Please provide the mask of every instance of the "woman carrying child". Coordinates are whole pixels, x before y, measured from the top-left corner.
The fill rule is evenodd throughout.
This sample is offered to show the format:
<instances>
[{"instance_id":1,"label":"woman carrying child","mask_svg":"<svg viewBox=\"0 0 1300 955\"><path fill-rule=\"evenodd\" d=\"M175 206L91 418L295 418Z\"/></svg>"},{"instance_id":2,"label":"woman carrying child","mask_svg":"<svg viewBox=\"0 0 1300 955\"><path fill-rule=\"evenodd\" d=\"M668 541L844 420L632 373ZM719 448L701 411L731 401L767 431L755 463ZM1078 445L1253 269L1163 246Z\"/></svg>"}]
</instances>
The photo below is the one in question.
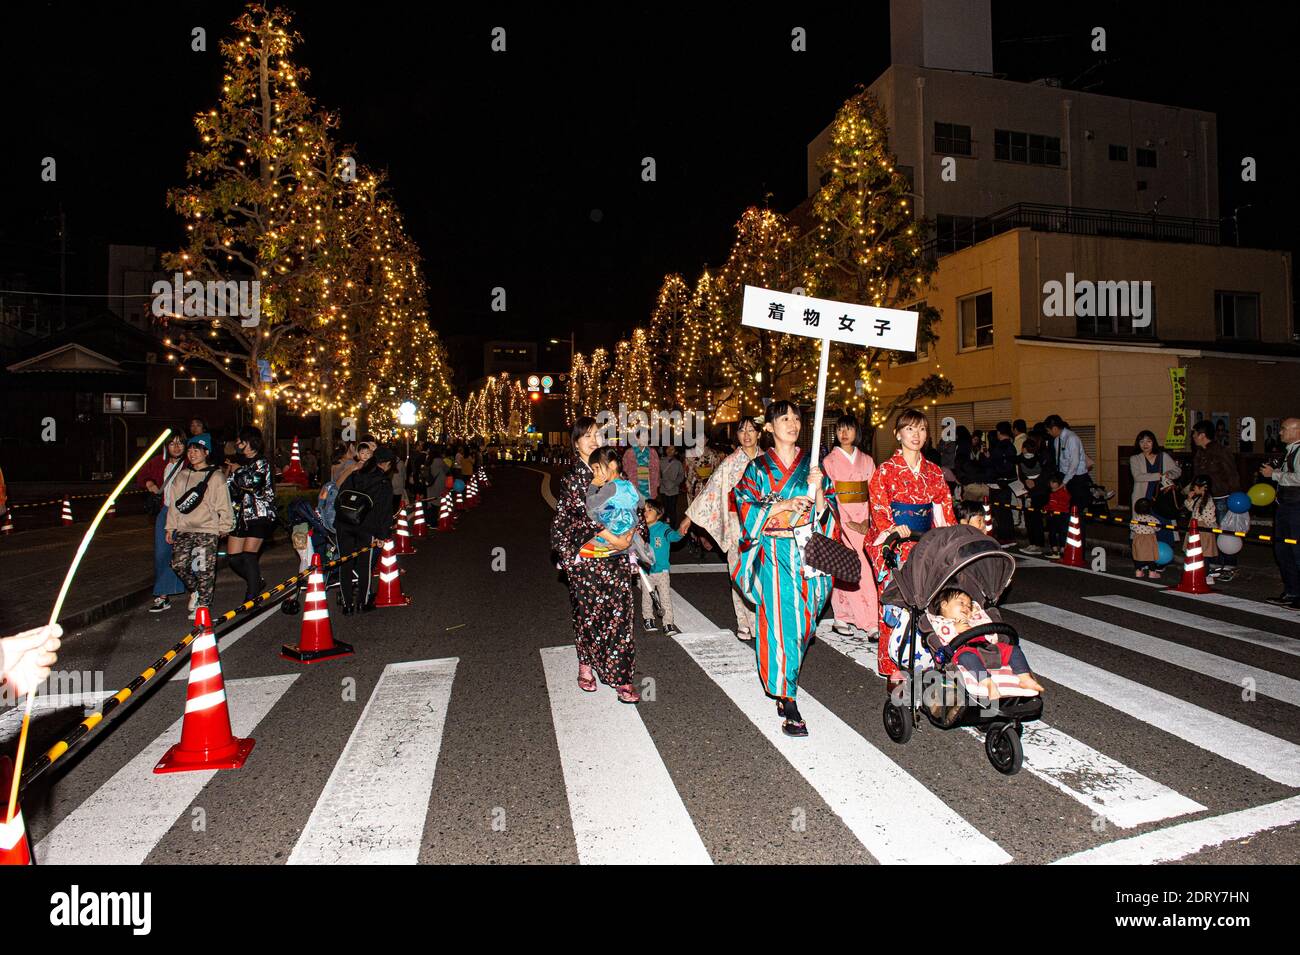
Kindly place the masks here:
<instances>
[{"instance_id":1,"label":"woman carrying child","mask_svg":"<svg viewBox=\"0 0 1300 955\"><path fill-rule=\"evenodd\" d=\"M614 688L621 703L637 703L641 698L632 684L635 652L633 637L634 611L632 581L633 570L624 553L632 544L637 528L615 535L591 517L587 509L587 492L595 477L588 462L599 443L597 421L589 416L576 420L572 432L575 462L561 481L550 538L568 582L579 667L578 685L584 692L596 692L598 679Z\"/></svg>"}]
</instances>

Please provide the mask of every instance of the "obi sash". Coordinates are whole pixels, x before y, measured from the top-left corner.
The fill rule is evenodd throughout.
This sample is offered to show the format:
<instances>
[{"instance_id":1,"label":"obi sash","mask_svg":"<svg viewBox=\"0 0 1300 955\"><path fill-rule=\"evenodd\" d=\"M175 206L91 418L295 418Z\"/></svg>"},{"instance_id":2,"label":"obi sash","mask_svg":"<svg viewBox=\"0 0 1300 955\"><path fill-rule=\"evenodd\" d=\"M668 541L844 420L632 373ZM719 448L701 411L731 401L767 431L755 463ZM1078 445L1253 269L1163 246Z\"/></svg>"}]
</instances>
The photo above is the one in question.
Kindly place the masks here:
<instances>
[{"instance_id":1,"label":"obi sash","mask_svg":"<svg viewBox=\"0 0 1300 955\"><path fill-rule=\"evenodd\" d=\"M912 531L923 532L930 530L933 525L933 507L932 503L917 504L897 502L891 502L891 507L894 524L909 527Z\"/></svg>"},{"instance_id":2,"label":"obi sash","mask_svg":"<svg viewBox=\"0 0 1300 955\"><path fill-rule=\"evenodd\" d=\"M839 503L845 503L856 504L869 502L869 481L835 481L834 484L836 497Z\"/></svg>"}]
</instances>

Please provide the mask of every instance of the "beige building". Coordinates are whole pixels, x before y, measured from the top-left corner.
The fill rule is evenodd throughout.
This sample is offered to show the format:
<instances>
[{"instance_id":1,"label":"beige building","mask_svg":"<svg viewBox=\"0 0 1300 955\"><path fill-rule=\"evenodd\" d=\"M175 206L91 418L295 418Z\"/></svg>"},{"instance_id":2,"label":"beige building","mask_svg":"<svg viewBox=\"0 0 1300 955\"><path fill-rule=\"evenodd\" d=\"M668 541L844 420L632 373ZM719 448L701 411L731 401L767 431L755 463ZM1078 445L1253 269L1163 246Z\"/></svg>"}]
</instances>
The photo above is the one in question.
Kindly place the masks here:
<instances>
[{"instance_id":1,"label":"beige building","mask_svg":"<svg viewBox=\"0 0 1300 955\"><path fill-rule=\"evenodd\" d=\"M1056 412L1072 424L1096 462L1095 480L1118 489L1127 447L1142 428L1166 438L1173 408L1170 368L1185 368L1187 426L1200 415L1228 416L1234 434L1242 417L1256 418L1260 451L1268 421L1300 412L1300 348L1293 333L1291 260L1288 253L1223 245L1219 216L1216 118L1213 113L1062 89L1051 80L1021 84L993 76L990 0L890 0L892 65L870 86L888 117L891 148L913 185L916 209L937 226L928 246L938 268L923 301L940 312L939 339L927 352L884 371L883 403L939 370L956 388L931 410L973 429L1020 417L1031 423ZM822 183L816 160L828 148L829 127L807 146L809 197ZM791 214L806 226L809 201Z\"/></svg>"},{"instance_id":2,"label":"beige building","mask_svg":"<svg viewBox=\"0 0 1300 955\"><path fill-rule=\"evenodd\" d=\"M891 367L883 377L883 395L898 394L938 370L957 387L932 410L968 427L989 429L1002 419L1024 418L1029 424L1055 412L1070 422L1097 463L1096 480L1116 488L1121 452L1144 427L1165 439L1173 409L1169 368L1186 368L1187 410L1256 418L1262 442L1265 421L1300 412L1300 348L1290 341L1291 264L1289 255L1275 251L1040 232L1019 227L942 258L924 302L940 311L939 340L917 359ZM1151 313L1148 326L1135 328L1132 315L1052 315L1044 288L1053 281L1066 285L1071 275L1076 288L1099 279L1139 279L1150 282Z\"/></svg>"}]
</instances>

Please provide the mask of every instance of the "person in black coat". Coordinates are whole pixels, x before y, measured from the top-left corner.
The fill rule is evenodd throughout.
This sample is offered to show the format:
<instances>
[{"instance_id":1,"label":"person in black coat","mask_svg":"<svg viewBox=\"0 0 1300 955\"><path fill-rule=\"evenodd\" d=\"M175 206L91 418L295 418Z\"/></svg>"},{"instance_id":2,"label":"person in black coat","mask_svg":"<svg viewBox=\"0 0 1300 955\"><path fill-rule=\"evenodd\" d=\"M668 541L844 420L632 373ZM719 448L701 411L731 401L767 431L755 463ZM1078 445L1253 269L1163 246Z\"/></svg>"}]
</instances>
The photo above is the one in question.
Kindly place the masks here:
<instances>
[{"instance_id":1,"label":"person in black coat","mask_svg":"<svg viewBox=\"0 0 1300 955\"><path fill-rule=\"evenodd\" d=\"M1001 420L996 427L996 432L992 437L988 454L988 467L990 483L998 486L990 488L990 499L993 505L994 533L1000 544L1015 543L1013 515L1010 506L1014 499L1009 484L1017 478L1016 454L1012 436L1011 422Z\"/></svg>"},{"instance_id":2,"label":"person in black coat","mask_svg":"<svg viewBox=\"0 0 1300 955\"><path fill-rule=\"evenodd\" d=\"M384 541L391 536L393 527L392 484L393 452L384 446L372 451L367 443L358 447L358 458L363 464L348 476L339 490L340 500L349 490L366 495L372 502L358 523L345 520L345 510L336 506L336 525L341 553L348 554L372 544L376 549L345 562L341 567L340 584L341 611L345 616L357 609L367 612L373 608L378 594L372 584L372 568ZM354 603L354 577L361 585L359 594L360 606Z\"/></svg>"}]
</instances>

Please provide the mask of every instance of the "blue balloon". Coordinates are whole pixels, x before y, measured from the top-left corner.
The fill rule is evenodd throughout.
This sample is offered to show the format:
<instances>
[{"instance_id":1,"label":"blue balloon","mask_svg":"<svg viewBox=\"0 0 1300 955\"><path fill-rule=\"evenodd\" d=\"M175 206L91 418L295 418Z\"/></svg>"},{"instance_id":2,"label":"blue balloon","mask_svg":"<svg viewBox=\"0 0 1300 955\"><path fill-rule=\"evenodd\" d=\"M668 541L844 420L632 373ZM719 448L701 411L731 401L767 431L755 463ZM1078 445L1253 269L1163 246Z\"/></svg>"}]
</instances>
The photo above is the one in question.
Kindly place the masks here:
<instances>
[{"instance_id":1,"label":"blue balloon","mask_svg":"<svg viewBox=\"0 0 1300 955\"><path fill-rule=\"evenodd\" d=\"M455 492L459 493L465 491L465 482L461 479L456 479L453 486Z\"/></svg>"},{"instance_id":2,"label":"blue balloon","mask_svg":"<svg viewBox=\"0 0 1300 955\"><path fill-rule=\"evenodd\" d=\"M1245 513L1249 511L1252 503L1250 498L1245 492L1235 492L1228 497L1227 503L1229 510L1235 513Z\"/></svg>"},{"instance_id":3,"label":"blue balloon","mask_svg":"<svg viewBox=\"0 0 1300 955\"><path fill-rule=\"evenodd\" d=\"M1158 552L1157 563L1162 566L1169 564L1172 560L1174 555L1173 550L1170 545L1161 541L1158 545Z\"/></svg>"}]
</instances>

